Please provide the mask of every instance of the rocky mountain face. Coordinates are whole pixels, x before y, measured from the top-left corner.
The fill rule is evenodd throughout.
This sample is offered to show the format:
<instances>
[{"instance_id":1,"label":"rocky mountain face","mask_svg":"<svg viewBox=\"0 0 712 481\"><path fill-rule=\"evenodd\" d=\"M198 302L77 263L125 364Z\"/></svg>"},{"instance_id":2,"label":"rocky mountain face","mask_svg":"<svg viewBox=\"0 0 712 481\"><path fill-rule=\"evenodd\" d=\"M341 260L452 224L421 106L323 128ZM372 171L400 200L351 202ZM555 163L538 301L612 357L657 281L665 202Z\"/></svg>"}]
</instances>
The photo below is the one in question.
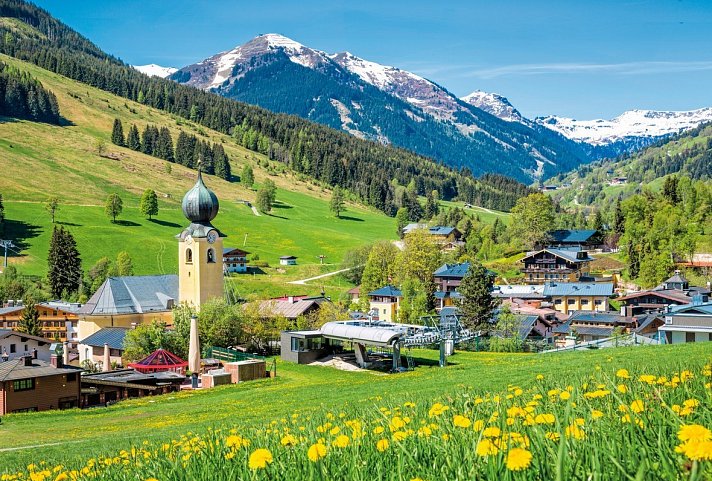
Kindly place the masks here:
<instances>
[{"instance_id":1,"label":"rocky mountain face","mask_svg":"<svg viewBox=\"0 0 712 481\"><path fill-rule=\"evenodd\" d=\"M489 172L502 173L526 182L574 168L587 160L587 155L578 144L551 130L530 122L514 122L499 113L458 98L441 86L413 73L368 61L347 52L332 54L312 49L276 33L259 36L243 45L183 68L171 75L170 79L275 111L293 114L346 131L356 136L409 149L455 167L466 168L477 175ZM509 118L520 114L510 105Z\"/></svg>"}]
</instances>

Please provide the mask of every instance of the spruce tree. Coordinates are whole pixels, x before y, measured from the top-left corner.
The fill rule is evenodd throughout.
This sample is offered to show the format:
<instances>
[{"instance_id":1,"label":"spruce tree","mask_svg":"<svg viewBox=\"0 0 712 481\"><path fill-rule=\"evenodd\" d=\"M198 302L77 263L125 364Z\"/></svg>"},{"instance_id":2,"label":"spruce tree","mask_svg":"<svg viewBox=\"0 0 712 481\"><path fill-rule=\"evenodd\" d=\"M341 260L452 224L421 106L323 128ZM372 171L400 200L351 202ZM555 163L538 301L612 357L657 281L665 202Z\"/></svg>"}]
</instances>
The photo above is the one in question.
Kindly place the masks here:
<instances>
[{"instance_id":1,"label":"spruce tree","mask_svg":"<svg viewBox=\"0 0 712 481\"><path fill-rule=\"evenodd\" d=\"M621 197L619 196L616 202L615 206L613 222L613 231L617 234L622 235L625 230L625 217L623 213L621 202Z\"/></svg>"},{"instance_id":2,"label":"spruce tree","mask_svg":"<svg viewBox=\"0 0 712 481\"><path fill-rule=\"evenodd\" d=\"M435 195L432 191L427 193L426 198L426 203L424 211L424 219L431 219L436 216L439 212L439 207L437 199Z\"/></svg>"},{"instance_id":3,"label":"spruce tree","mask_svg":"<svg viewBox=\"0 0 712 481\"><path fill-rule=\"evenodd\" d=\"M462 314L462 322L464 326L470 329L483 329L487 327L495 310L499 305L499 299L491 295L494 279L484 266L476 261L472 261L458 288L458 292L461 297L458 301L458 306Z\"/></svg>"},{"instance_id":4,"label":"spruce tree","mask_svg":"<svg viewBox=\"0 0 712 481\"><path fill-rule=\"evenodd\" d=\"M193 136L190 136L181 131L178 137L175 150L175 159L176 163L189 167L194 167L194 145L197 139Z\"/></svg>"},{"instance_id":5,"label":"spruce tree","mask_svg":"<svg viewBox=\"0 0 712 481\"><path fill-rule=\"evenodd\" d=\"M212 152L215 175L219 176L219 177L229 181L231 178L231 169L228 157L227 156L222 145L215 143L213 145Z\"/></svg>"},{"instance_id":6,"label":"spruce tree","mask_svg":"<svg viewBox=\"0 0 712 481\"><path fill-rule=\"evenodd\" d=\"M125 146L125 140L124 136L122 123L120 119L115 118L113 126L112 134L111 139L112 143L119 146Z\"/></svg>"},{"instance_id":7,"label":"spruce tree","mask_svg":"<svg viewBox=\"0 0 712 481\"><path fill-rule=\"evenodd\" d=\"M140 200L139 208L141 213L145 216L147 216L150 220L154 215L157 216L159 212L157 195L154 190L150 189L144 190L144 192Z\"/></svg>"},{"instance_id":8,"label":"spruce tree","mask_svg":"<svg viewBox=\"0 0 712 481\"><path fill-rule=\"evenodd\" d=\"M105 205L105 212L107 216L112 218L112 222L116 223L116 217L120 215L122 211L123 207L122 200L118 194L112 192L107 198Z\"/></svg>"},{"instance_id":9,"label":"spruce tree","mask_svg":"<svg viewBox=\"0 0 712 481\"><path fill-rule=\"evenodd\" d=\"M252 167L248 164L245 164L241 173L240 182L244 184L245 187L249 189L254 185L254 175Z\"/></svg>"},{"instance_id":10,"label":"spruce tree","mask_svg":"<svg viewBox=\"0 0 712 481\"><path fill-rule=\"evenodd\" d=\"M167 127L162 127L159 132L156 144L154 155L162 159L172 162L175 160L174 155L173 143L172 138L169 131Z\"/></svg>"},{"instance_id":11,"label":"spruce tree","mask_svg":"<svg viewBox=\"0 0 712 481\"><path fill-rule=\"evenodd\" d=\"M155 126L147 125L142 134L141 145L143 153L153 156L156 149L157 140L158 136L158 130Z\"/></svg>"},{"instance_id":12,"label":"spruce tree","mask_svg":"<svg viewBox=\"0 0 712 481\"><path fill-rule=\"evenodd\" d=\"M345 201L343 193L341 189L338 186L333 189L332 197L330 201L330 209L333 214L339 219L341 212L345 211Z\"/></svg>"},{"instance_id":13,"label":"spruce tree","mask_svg":"<svg viewBox=\"0 0 712 481\"><path fill-rule=\"evenodd\" d=\"M141 151L141 145L139 132L137 126L133 123L129 130L127 138L127 147L135 151Z\"/></svg>"},{"instance_id":14,"label":"spruce tree","mask_svg":"<svg viewBox=\"0 0 712 481\"><path fill-rule=\"evenodd\" d=\"M36 307L35 299L28 297L23 300L24 306L21 316L17 326L17 331L33 336L42 336L42 324L39 319L40 315Z\"/></svg>"},{"instance_id":15,"label":"spruce tree","mask_svg":"<svg viewBox=\"0 0 712 481\"><path fill-rule=\"evenodd\" d=\"M77 292L81 284L82 274L80 254L77 249L75 240L71 234L61 226L55 226L52 234L48 256L48 274L47 276L51 294L56 298L60 298L64 295L71 295Z\"/></svg>"}]
</instances>

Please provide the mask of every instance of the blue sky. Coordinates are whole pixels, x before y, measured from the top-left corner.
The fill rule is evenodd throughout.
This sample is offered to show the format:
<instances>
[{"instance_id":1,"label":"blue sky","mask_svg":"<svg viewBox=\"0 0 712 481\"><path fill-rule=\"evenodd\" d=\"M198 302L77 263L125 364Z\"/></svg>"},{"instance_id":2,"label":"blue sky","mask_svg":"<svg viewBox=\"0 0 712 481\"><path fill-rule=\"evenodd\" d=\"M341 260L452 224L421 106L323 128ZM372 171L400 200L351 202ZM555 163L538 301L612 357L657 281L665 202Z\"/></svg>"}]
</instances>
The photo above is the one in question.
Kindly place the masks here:
<instances>
[{"instance_id":1,"label":"blue sky","mask_svg":"<svg viewBox=\"0 0 712 481\"><path fill-rule=\"evenodd\" d=\"M628 109L688 110L712 105L712 0L500 0L440 1L362 0L301 1L103 0L96 2L68 0L35 0L40 5L106 50L132 64L156 63L167 66L182 67L245 42L261 33L280 33L311 47L331 53L347 50L369 60L410 70L434 81L461 97L476 89L501 93L527 117L554 114L582 119L611 118Z\"/></svg>"}]
</instances>

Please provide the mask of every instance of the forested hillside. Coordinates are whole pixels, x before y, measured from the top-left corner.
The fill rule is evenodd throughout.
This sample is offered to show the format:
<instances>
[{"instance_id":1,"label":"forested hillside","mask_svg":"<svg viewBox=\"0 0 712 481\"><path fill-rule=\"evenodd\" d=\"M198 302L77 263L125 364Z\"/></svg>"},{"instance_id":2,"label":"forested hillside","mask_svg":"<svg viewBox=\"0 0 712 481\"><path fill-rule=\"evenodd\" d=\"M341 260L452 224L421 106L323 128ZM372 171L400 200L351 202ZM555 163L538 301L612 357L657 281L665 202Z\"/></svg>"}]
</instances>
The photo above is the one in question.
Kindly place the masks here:
<instances>
[{"instance_id":1,"label":"forested hillside","mask_svg":"<svg viewBox=\"0 0 712 481\"><path fill-rule=\"evenodd\" d=\"M120 96L170 113L223 133L232 133L236 125L264 140L266 155L287 165L295 171L331 185L346 188L363 201L393 215L396 209L395 188L415 181L418 194L424 195L435 189L443 200L456 198L500 210L511 208L517 195L526 193L527 189L522 184L503 192L494 184L473 179L467 172L461 173L437 164L430 159L402 150L359 139L323 126L292 116L276 114L170 81L144 75L104 52L73 30L52 17L45 11L20 0L1 0L0 17L5 17L0 24L0 52L31 62L46 69Z\"/></svg>"}]
</instances>

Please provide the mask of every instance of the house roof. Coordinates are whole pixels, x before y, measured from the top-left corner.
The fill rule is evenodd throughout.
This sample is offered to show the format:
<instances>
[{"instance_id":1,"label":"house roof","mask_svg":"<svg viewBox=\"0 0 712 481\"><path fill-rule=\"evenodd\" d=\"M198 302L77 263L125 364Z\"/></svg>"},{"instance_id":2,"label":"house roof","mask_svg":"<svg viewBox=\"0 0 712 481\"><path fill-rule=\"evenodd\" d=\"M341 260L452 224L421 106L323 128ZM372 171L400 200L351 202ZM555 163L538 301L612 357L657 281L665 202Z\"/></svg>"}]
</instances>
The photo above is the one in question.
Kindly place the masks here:
<instances>
[{"instance_id":1,"label":"house roof","mask_svg":"<svg viewBox=\"0 0 712 481\"><path fill-rule=\"evenodd\" d=\"M666 284L674 283L679 284L684 284L688 282L686 278L679 272L676 272L673 276L668 279L664 281L663 285Z\"/></svg>"},{"instance_id":2,"label":"house roof","mask_svg":"<svg viewBox=\"0 0 712 481\"><path fill-rule=\"evenodd\" d=\"M114 315L169 311L178 300L178 275L156 275L154 276L133 276L109 277L79 311L80 314L91 315Z\"/></svg>"},{"instance_id":3,"label":"house roof","mask_svg":"<svg viewBox=\"0 0 712 481\"><path fill-rule=\"evenodd\" d=\"M41 302L37 304L42 307L49 308L55 310L62 311L73 314L78 314L83 304L66 302L59 300L51 300L53 301Z\"/></svg>"},{"instance_id":4,"label":"house roof","mask_svg":"<svg viewBox=\"0 0 712 481\"><path fill-rule=\"evenodd\" d=\"M636 318L638 323L638 328L634 331L641 332L657 320L664 322L657 314L652 314L648 314Z\"/></svg>"},{"instance_id":5,"label":"house roof","mask_svg":"<svg viewBox=\"0 0 712 481\"><path fill-rule=\"evenodd\" d=\"M454 232L458 230L455 227L447 226L434 226L430 227L426 224L418 223L410 223L403 228L403 232L406 234L418 229L426 229L430 235L440 235L447 236Z\"/></svg>"},{"instance_id":6,"label":"house roof","mask_svg":"<svg viewBox=\"0 0 712 481\"><path fill-rule=\"evenodd\" d=\"M312 309L317 308L324 302L331 302L327 299L322 297L316 298L308 298L296 300L293 303L288 300L281 300L275 299L264 301L260 304L260 311L265 314L270 314L281 315L289 319L295 319L300 316L305 314Z\"/></svg>"},{"instance_id":7,"label":"house roof","mask_svg":"<svg viewBox=\"0 0 712 481\"><path fill-rule=\"evenodd\" d=\"M623 323L627 324L635 321L633 318L621 316L616 313L610 312L582 311L576 311L569 316L569 323L585 323L608 324L619 324Z\"/></svg>"},{"instance_id":8,"label":"house roof","mask_svg":"<svg viewBox=\"0 0 712 481\"><path fill-rule=\"evenodd\" d=\"M244 256L250 253L248 252L238 248L232 248L226 247L224 248L223 249L223 256L227 255Z\"/></svg>"},{"instance_id":9,"label":"house roof","mask_svg":"<svg viewBox=\"0 0 712 481\"><path fill-rule=\"evenodd\" d=\"M519 332L519 339L526 339L531 333L539 317L535 315L527 315L525 316L518 316L520 321Z\"/></svg>"},{"instance_id":10,"label":"house roof","mask_svg":"<svg viewBox=\"0 0 712 481\"><path fill-rule=\"evenodd\" d=\"M20 311L24 310L24 306L13 306L11 307L0 307L0 316L11 314Z\"/></svg>"},{"instance_id":11,"label":"house roof","mask_svg":"<svg viewBox=\"0 0 712 481\"><path fill-rule=\"evenodd\" d=\"M124 340L129 328L113 327L106 327L108 328L103 328L78 343L94 347L102 347L106 344L108 344L110 349L124 350Z\"/></svg>"},{"instance_id":12,"label":"house roof","mask_svg":"<svg viewBox=\"0 0 712 481\"><path fill-rule=\"evenodd\" d=\"M652 296L671 301L679 302L685 304L692 302L692 298L688 292L675 289L654 289L645 291L635 292L622 297L618 298L619 301L624 301L646 296Z\"/></svg>"},{"instance_id":13,"label":"house roof","mask_svg":"<svg viewBox=\"0 0 712 481\"><path fill-rule=\"evenodd\" d=\"M78 373L82 369L69 367L63 368L57 368L46 362L35 359L32 360L32 366L24 366L25 361L22 357L13 360L0 363L0 382L58 375L70 373Z\"/></svg>"},{"instance_id":14,"label":"house roof","mask_svg":"<svg viewBox=\"0 0 712 481\"><path fill-rule=\"evenodd\" d=\"M290 260L297 259L297 257L295 256L291 256L291 255L289 256L282 256L281 255L280 260Z\"/></svg>"},{"instance_id":15,"label":"house roof","mask_svg":"<svg viewBox=\"0 0 712 481\"><path fill-rule=\"evenodd\" d=\"M434 276L439 277L444 277L463 278L467 273L470 267L470 262L462 262L464 263L449 264L445 263L434 272Z\"/></svg>"},{"instance_id":16,"label":"house roof","mask_svg":"<svg viewBox=\"0 0 712 481\"><path fill-rule=\"evenodd\" d=\"M574 296L603 296L607 297L613 295L613 283L589 283L571 282L569 283L551 283L545 284L543 295L547 297Z\"/></svg>"},{"instance_id":17,"label":"house roof","mask_svg":"<svg viewBox=\"0 0 712 481\"><path fill-rule=\"evenodd\" d=\"M578 250L563 249L553 248L546 248L532 253L522 258L522 262L523 261L538 254L542 252L547 252L555 256L563 259L570 262L574 263L578 263L589 262L595 260L595 258L589 256L587 252ZM581 259L577 258L577 252L584 252L585 257Z\"/></svg>"},{"instance_id":18,"label":"house roof","mask_svg":"<svg viewBox=\"0 0 712 481\"><path fill-rule=\"evenodd\" d=\"M582 335L587 335L599 337L609 337L613 334L614 327L606 327L584 326L575 326L574 329L577 334ZM567 322L555 327L552 332L558 334L569 334L572 329L570 324L567 320Z\"/></svg>"},{"instance_id":19,"label":"house roof","mask_svg":"<svg viewBox=\"0 0 712 481\"><path fill-rule=\"evenodd\" d=\"M347 291L348 294L360 294L360 286L357 286L352 288Z\"/></svg>"},{"instance_id":20,"label":"house roof","mask_svg":"<svg viewBox=\"0 0 712 481\"><path fill-rule=\"evenodd\" d=\"M174 354L163 349L158 349L143 359L134 363L127 365L130 367L140 371L147 368L154 369L165 369L187 367L188 363Z\"/></svg>"},{"instance_id":21,"label":"house roof","mask_svg":"<svg viewBox=\"0 0 712 481\"><path fill-rule=\"evenodd\" d=\"M402 297L402 291L390 285L389 285L368 293L368 296L373 296L394 297Z\"/></svg>"},{"instance_id":22,"label":"house roof","mask_svg":"<svg viewBox=\"0 0 712 481\"><path fill-rule=\"evenodd\" d=\"M691 304L675 306L671 306L669 309L669 314L693 314L712 315L712 302L701 304Z\"/></svg>"},{"instance_id":23,"label":"house roof","mask_svg":"<svg viewBox=\"0 0 712 481\"><path fill-rule=\"evenodd\" d=\"M554 243L584 243L598 232L595 230L555 230L548 233Z\"/></svg>"},{"instance_id":24,"label":"house roof","mask_svg":"<svg viewBox=\"0 0 712 481\"><path fill-rule=\"evenodd\" d=\"M493 297L504 298L535 299L544 299L545 297L543 293L544 289L544 285L498 285L493 287L492 294Z\"/></svg>"},{"instance_id":25,"label":"house roof","mask_svg":"<svg viewBox=\"0 0 712 481\"><path fill-rule=\"evenodd\" d=\"M0 339L2 339L13 336L29 339L37 341L40 345L53 343L54 341L38 336L31 335L21 332L13 330L7 329L0 329Z\"/></svg>"}]
</instances>

